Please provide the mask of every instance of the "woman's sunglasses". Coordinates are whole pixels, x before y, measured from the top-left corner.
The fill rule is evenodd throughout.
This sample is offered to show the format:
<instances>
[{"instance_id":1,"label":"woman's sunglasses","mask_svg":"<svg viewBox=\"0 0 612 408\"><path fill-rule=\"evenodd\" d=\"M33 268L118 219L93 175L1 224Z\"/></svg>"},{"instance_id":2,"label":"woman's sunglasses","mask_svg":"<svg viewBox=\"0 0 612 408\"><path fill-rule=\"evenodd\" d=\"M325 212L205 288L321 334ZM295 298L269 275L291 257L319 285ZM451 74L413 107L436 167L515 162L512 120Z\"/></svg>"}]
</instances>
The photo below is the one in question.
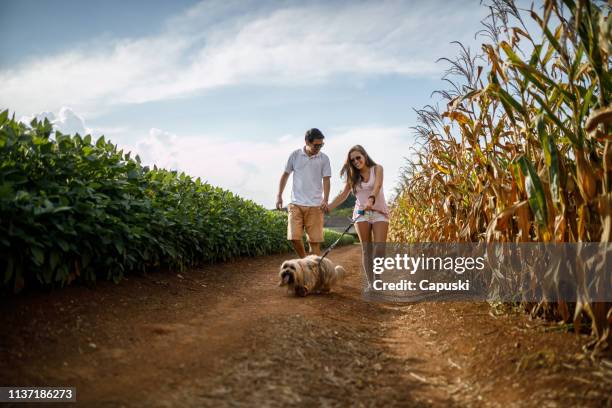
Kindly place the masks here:
<instances>
[{"instance_id":1,"label":"woman's sunglasses","mask_svg":"<svg viewBox=\"0 0 612 408\"><path fill-rule=\"evenodd\" d=\"M361 156L356 156L350 159L352 163L353 162L360 161L364 158Z\"/></svg>"}]
</instances>

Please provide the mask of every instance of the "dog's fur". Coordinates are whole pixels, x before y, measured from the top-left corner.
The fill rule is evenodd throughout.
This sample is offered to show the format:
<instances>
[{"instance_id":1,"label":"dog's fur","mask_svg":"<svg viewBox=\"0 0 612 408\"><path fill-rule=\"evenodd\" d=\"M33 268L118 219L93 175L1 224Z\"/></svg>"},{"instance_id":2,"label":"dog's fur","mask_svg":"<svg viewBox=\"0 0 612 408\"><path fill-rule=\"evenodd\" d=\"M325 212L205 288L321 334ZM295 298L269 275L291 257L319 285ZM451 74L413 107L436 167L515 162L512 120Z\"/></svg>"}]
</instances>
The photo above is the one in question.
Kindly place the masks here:
<instances>
[{"instance_id":1,"label":"dog's fur","mask_svg":"<svg viewBox=\"0 0 612 408\"><path fill-rule=\"evenodd\" d=\"M345 269L341 266L336 266L327 258L323 258L319 265L321 257L317 255L310 255L304 258L288 260L284 262L281 266L279 274L280 281L278 286L287 286L289 292L293 292L298 296L305 296L310 293L326 293L330 291L331 287L343 278L346 274Z\"/></svg>"}]
</instances>

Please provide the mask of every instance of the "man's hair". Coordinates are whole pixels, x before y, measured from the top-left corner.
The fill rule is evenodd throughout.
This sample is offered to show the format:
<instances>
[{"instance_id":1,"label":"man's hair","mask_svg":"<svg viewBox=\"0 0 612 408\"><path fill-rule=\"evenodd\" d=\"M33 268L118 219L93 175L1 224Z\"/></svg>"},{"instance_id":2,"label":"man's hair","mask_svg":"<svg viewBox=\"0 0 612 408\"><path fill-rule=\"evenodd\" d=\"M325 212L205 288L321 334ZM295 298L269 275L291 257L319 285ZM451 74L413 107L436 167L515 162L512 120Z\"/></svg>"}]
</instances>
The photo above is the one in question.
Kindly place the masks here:
<instances>
[{"instance_id":1,"label":"man's hair","mask_svg":"<svg viewBox=\"0 0 612 408\"><path fill-rule=\"evenodd\" d=\"M317 128L313 128L308 130L305 134L305 140L310 143L311 143L316 139L324 139L325 137L322 132L318 129Z\"/></svg>"}]
</instances>

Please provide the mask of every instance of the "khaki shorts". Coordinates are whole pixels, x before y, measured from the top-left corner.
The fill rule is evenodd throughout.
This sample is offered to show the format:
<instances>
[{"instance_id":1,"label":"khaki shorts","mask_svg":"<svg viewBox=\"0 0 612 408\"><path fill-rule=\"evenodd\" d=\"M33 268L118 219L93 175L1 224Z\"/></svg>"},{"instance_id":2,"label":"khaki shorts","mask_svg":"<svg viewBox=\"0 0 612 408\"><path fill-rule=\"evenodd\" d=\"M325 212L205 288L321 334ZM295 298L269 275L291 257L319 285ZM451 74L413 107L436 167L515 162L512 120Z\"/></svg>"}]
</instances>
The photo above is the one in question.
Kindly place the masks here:
<instances>
[{"instance_id":1,"label":"khaki shorts","mask_svg":"<svg viewBox=\"0 0 612 408\"><path fill-rule=\"evenodd\" d=\"M289 204L288 209L288 223L287 240L301 240L305 228L308 237L308 241L312 243L320 243L324 241L323 232L323 211L318 207L314 207L302 206L294 204Z\"/></svg>"}]
</instances>

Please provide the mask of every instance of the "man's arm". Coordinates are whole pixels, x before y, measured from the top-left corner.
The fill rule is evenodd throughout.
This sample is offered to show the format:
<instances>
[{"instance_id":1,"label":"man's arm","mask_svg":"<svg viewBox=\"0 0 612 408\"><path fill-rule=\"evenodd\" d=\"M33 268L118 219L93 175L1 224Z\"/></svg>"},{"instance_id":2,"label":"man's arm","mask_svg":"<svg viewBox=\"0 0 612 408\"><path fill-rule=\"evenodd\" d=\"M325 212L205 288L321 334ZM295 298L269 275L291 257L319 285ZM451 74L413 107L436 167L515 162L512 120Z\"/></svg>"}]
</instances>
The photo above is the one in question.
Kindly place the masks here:
<instances>
[{"instance_id":1,"label":"man's arm","mask_svg":"<svg viewBox=\"0 0 612 408\"><path fill-rule=\"evenodd\" d=\"M283 204L282 195L288 179L289 177L289 173L285 172L284 171L280 179L278 192L276 202L276 208L280 210L281 208L282 210Z\"/></svg>"},{"instance_id":2,"label":"man's arm","mask_svg":"<svg viewBox=\"0 0 612 408\"><path fill-rule=\"evenodd\" d=\"M328 205L330 189L331 168L328 156L324 155L324 159L322 171L323 185L324 194L323 199L320 205L321 209L325 212L329 211Z\"/></svg>"},{"instance_id":3,"label":"man's arm","mask_svg":"<svg viewBox=\"0 0 612 408\"><path fill-rule=\"evenodd\" d=\"M326 212L329 211L328 205L330 189L330 177L323 177L323 188L324 196L320 206L322 210Z\"/></svg>"}]
</instances>

